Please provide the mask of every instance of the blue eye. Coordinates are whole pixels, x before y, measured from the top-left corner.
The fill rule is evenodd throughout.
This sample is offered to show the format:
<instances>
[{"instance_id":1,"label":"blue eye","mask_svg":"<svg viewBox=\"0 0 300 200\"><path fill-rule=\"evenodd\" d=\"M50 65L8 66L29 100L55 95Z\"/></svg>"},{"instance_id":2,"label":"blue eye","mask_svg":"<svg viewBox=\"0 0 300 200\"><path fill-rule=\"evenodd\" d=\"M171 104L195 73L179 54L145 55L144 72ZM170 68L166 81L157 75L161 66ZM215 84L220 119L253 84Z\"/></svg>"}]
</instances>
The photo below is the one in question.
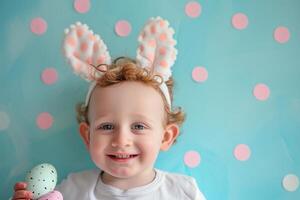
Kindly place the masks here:
<instances>
[{"instance_id":1,"label":"blue eye","mask_svg":"<svg viewBox=\"0 0 300 200\"><path fill-rule=\"evenodd\" d=\"M111 130L115 127L111 124L103 124L99 126L98 129L105 130Z\"/></svg>"},{"instance_id":2,"label":"blue eye","mask_svg":"<svg viewBox=\"0 0 300 200\"><path fill-rule=\"evenodd\" d=\"M140 123L137 124L134 124L132 127L132 129L137 130L143 130L147 127Z\"/></svg>"}]
</instances>

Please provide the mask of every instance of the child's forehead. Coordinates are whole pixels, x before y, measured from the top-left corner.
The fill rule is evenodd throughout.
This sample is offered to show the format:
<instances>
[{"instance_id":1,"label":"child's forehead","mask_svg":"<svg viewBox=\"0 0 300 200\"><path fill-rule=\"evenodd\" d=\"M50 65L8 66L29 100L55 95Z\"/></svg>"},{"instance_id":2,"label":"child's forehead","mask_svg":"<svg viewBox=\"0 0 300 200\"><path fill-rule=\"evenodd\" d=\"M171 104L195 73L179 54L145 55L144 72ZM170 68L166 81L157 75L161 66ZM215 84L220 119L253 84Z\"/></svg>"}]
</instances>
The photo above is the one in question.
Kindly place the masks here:
<instances>
[{"instance_id":1,"label":"child's forehead","mask_svg":"<svg viewBox=\"0 0 300 200\"><path fill-rule=\"evenodd\" d=\"M129 109L133 109L137 110L148 111L151 109L155 111L158 111L164 108L164 105L162 97L159 92L152 87L144 84L143 83L126 81L121 83L116 84L104 87L98 86L94 89L90 102L90 106L94 109L105 110L120 109L124 110Z\"/></svg>"},{"instance_id":2,"label":"child's forehead","mask_svg":"<svg viewBox=\"0 0 300 200\"><path fill-rule=\"evenodd\" d=\"M105 96L116 95L125 96L123 97L129 96L133 96L141 98L147 98L151 97L154 98L161 97L161 96L158 89L151 85L146 84L146 83L135 81L124 81L122 82L103 87L99 85L98 84L93 92L94 94L95 92L95 96L99 96L103 98L105 98Z\"/></svg>"}]
</instances>

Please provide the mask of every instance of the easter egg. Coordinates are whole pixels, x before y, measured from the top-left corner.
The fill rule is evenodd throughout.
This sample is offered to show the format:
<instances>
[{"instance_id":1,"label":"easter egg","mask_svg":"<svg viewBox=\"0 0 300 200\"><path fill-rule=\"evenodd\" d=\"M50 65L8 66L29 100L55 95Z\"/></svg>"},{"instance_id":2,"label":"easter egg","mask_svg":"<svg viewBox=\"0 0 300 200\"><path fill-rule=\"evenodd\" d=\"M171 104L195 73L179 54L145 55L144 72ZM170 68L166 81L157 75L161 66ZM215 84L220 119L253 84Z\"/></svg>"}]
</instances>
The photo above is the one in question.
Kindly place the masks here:
<instances>
[{"instance_id":1,"label":"easter egg","mask_svg":"<svg viewBox=\"0 0 300 200\"><path fill-rule=\"evenodd\" d=\"M48 193L39 198L38 200L63 200L63 198L62 194L58 191L54 190L54 191Z\"/></svg>"},{"instance_id":2,"label":"easter egg","mask_svg":"<svg viewBox=\"0 0 300 200\"><path fill-rule=\"evenodd\" d=\"M27 189L33 192L33 198L36 199L54 190L57 180L57 173L55 167L52 165L47 163L43 163L36 166L30 170L26 176L25 180L28 184Z\"/></svg>"}]
</instances>

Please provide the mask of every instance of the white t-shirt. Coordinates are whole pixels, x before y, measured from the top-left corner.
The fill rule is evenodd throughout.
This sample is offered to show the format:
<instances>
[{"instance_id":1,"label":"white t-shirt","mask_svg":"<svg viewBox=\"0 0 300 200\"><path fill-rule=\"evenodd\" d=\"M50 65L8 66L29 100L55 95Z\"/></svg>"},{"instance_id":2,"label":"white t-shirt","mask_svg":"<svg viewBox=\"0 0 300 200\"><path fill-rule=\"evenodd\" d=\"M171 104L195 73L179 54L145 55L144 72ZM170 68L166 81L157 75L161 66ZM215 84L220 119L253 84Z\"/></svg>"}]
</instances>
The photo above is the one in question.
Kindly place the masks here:
<instances>
[{"instance_id":1,"label":"white t-shirt","mask_svg":"<svg viewBox=\"0 0 300 200\"><path fill-rule=\"evenodd\" d=\"M101 172L98 168L93 170L85 171L77 173L72 173L55 189L62 193L64 200L165 200L169 199L176 200L205 200L204 195L200 191L194 178L184 175L164 172L155 168L156 175L154 180L149 184L127 190L122 190L112 186L103 183L101 177Z\"/></svg>"}]
</instances>

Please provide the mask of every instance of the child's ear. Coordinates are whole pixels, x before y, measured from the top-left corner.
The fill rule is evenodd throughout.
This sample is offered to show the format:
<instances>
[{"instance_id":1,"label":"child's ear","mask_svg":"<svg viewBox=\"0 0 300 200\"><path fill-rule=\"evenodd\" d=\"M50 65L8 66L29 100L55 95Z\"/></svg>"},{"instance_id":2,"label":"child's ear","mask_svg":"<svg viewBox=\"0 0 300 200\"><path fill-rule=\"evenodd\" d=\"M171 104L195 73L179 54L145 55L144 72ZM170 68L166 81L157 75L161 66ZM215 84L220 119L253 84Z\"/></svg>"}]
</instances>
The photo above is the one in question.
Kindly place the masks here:
<instances>
[{"instance_id":1,"label":"child's ear","mask_svg":"<svg viewBox=\"0 0 300 200\"><path fill-rule=\"evenodd\" d=\"M177 124L173 123L168 125L167 125L164 131L164 134L162 142L160 149L164 151L167 151L171 146L174 142L177 137L178 137L179 133L179 126Z\"/></svg>"},{"instance_id":2,"label":"child's ear","mask_svg":"<svg viewBox=\"0 0 300 200\"><path fill-rule=\"evenodd\" d=\"M81 137L83 140L87 148L88 150L89 148L89 142L90 138L89 129L89 125L85 122L81 122L79 125L79 130Z\"/></svg>"}]
</instances>

